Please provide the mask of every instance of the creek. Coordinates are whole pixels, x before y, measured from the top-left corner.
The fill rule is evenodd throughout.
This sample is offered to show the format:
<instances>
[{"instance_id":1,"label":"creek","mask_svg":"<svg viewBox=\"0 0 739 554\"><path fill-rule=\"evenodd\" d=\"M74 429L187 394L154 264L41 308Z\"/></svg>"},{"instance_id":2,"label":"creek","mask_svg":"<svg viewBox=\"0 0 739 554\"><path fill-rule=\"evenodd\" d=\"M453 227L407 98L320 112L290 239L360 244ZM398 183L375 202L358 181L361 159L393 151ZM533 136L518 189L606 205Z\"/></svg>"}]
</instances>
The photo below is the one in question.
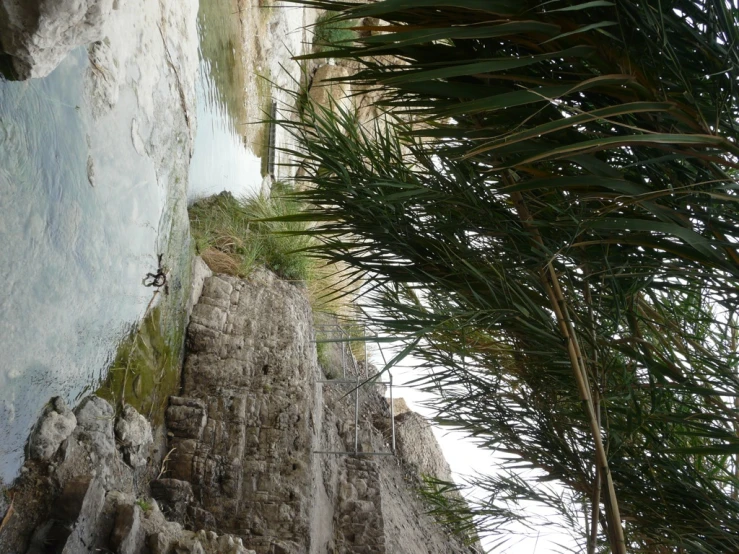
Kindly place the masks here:
<instances>
[{"instance_id":1,"label":"creek","mask_svg":"<svg viewBox=\"0 0 739 554\"><path fill-rule=\"evenodd\" d=\"M0 251L0 277L4 285L0 300L0 483L10 484L21 468L27 436L47 401L60 395L73 405L103 381L119 346L145 314L155 292L141 282L147 272L157 272L157 255L163 252L171 270L170 281L178 304L189 275L189 228L183 206L189 200L228 189L240 194L261 184L261 162L244 144L231 97L243 102L244 95L236 90L234 44L241 40L238 27L226 23L230 2L208 2L209 13L199 13L200 73L196 85L198 131L195 136L192 163L185 156L187 136L179 131L158 142L156 155L139 137L156 137L157 130L138 115L141 99L136 97L137 72L132 69L113 110L102 116L96 113L85 88L90 65L87 48L75 49L47 78L18 82L0 79L0 230L5 245Z\"/></svg>"}]
</instances>

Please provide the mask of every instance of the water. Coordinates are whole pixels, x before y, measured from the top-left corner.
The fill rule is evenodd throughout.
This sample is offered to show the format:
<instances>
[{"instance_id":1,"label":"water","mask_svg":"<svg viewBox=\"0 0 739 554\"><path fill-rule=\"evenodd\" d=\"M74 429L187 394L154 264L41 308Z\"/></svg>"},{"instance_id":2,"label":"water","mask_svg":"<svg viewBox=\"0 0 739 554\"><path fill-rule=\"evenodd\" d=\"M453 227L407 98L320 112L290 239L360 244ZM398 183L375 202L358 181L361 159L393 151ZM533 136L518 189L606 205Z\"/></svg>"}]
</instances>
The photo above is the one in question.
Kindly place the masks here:
<instances>
[{"instance_id":1,"label":"water","mask_svg":"<svg viewBox=\"0 0 739 554\"><path fill-rule=\"evenodd\" d=\"M0 81L0 236L4 239L0 254L0 360L0 483L9 484L18 474L29 432L51 396L61 395L71 404L98 387L125 336L144 314L154 292L142 285L142 277L157 268L157 254L165 251L171 271L170 283L183 282L190 255L185 201L226 189L241 195L261 185L261 160L252 153L259 136L258 126L244 126L248 116L244 81L252 78L238 51L241 27L234 23L235 0L205 2L199 13L200 75L197 85L197 130L190 172L191 186L185 198L188 164L185 133L151 123L142 113L141 102L159 102L157 110L179 118L179 100L165 78L154 89L155 98L137 95L137 60L127 67L129 83L122 87L114 109L96 118L83 89L90 63L84 47L72 52L49 77L23 82ZM171 293L166 302L181 310L181 291Z\"/></svg>"},{"instance_id":2,"label":"water","mask_svg":"<svg viewBox=\"0 0 739 554\"><path fill-rule=\"evenodd\" d=\"M199 59L199 76L196 84L197 104L197 132L190 168L188 197L191 201L227 190L237 197L260 191L262 181L262 159L253 152L260 149L258 115L248 108L248 103L260 102L246 92L247 72L250 68L243 48L238 18L233 15L238 12L238 2L231 0L212 0L201 4L198 16L198 31L200 36Z\"/></svg>"},{"instance_id":3,"label":"water","mask_svg":"<svg viewBox=\"0 0 739 554\"><path fill-rule=\"evenodd\" d=\"M0 255L0 276L4 286L0 298L0 428L0 481L9 482L17 474L30 428L51 396L60 395L72 402L99 380L127 329L140 317L152 295L141 283L141 277L155 265L161 204L153 165L135 151L130 141L130 118L106 121L104 130L93 124L82 90L88 57L84 48L72 53L48 78L23 82L0 82L0 235L4 240ZM124 94L120 100L121 106L135 101Z\"/></svg>"}]
</instances>

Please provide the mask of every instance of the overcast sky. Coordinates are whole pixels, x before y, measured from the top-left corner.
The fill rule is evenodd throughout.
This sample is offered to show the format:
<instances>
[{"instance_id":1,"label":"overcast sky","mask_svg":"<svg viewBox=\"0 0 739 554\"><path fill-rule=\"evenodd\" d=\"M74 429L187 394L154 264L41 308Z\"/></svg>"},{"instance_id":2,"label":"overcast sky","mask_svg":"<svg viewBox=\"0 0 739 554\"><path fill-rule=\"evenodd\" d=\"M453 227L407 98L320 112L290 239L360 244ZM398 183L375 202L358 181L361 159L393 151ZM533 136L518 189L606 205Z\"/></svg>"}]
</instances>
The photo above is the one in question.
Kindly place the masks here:
<instances>
[{"instance_id":1,"label":"overcast sky","mask_svg":"<svg viewBox=\"0 0 739 554\"><path fill-rule=\"evenodd\" d=\"M496 463L493 454L488 451L477 448L472 440L466 437L462 433L433 425L433 430L457 482L462 482L465 476L477 473L491 474ZM576 543L568 534L555 532L551 529L540 529L536 531L525 530L522 526L521 531L530 535L513 538L505 547L489 552L516 554L545 554L577 551ZM405 399L411 409L423 415L430 419L434 414L422 403L431 398L430 394L421 392L416 389L403 386L419 375L408 366L414 362L406 360L401 367L396 366L392 370L395 387L393 396L397 398L401 397ZM381 359L375 351L371 357L378 368L384 366ZM484 546L489 547L491 542L489 539ZM387 347L385 347L386 359L388 359Z\"/></svg>"}]
</instances>

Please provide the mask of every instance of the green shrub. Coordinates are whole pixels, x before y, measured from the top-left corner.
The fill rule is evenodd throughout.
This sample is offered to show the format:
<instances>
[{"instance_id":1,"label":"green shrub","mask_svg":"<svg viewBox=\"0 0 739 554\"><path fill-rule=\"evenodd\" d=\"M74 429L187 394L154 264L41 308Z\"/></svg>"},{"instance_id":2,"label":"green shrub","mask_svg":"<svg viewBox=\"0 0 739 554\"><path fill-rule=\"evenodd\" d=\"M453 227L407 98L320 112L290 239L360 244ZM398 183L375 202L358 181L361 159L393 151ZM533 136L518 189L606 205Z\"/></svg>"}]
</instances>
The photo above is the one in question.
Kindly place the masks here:
<instances>
[{"instance_id":1,"label":"green shrub","mask_svg":"<svg viewBox=\"0 0 739 554\"><path fill-rule=\"evenodd\" d=\"M311 243L307 236L290 235L294 231L305 230L305 224L287 221L271 221L272 218L296 215L300 210L300 204L286 196L277 192L269 197L258 195L239 200L226 192L197 202L190 209L191 228L197 251L214 271L245 277L258 265L263 265L287 280L305 281L309 279L311 262L303 251Z\"/></svg>"},{"instance_id":2,"label":"green shrub","mask_svg":"<svg viewBox=\"0 0 739 554\"><path fill-rule=\"evenodd\" d=\"M317 19L314 29L314 38L313 42L315 50L319 52L325 52L333 50L338 46L345 45L357 38L357 33L351 28L356 26L356 20L337 20L335 14L328 12L324 12Z\"/></svg>"}]
</instances>

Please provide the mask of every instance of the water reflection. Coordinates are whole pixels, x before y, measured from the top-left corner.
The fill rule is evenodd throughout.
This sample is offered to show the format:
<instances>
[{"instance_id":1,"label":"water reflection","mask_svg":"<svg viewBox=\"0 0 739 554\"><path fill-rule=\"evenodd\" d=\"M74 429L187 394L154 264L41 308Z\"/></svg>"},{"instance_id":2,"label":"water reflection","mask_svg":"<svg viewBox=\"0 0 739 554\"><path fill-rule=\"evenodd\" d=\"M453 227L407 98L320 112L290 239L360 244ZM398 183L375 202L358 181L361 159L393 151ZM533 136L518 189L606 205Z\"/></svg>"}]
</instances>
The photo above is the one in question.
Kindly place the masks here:
<instances>
[{"instance_id":1,"label":"water reflection","mask_svg":"<svg viewBox=\"0 0 739 554\"><path fill-rule=\"evenodd\" d=\"M198 30L200 38L199 57L199 77L196 85L197 103L197 131L190 169L188 198L192 200L227 190L238 196L259 190L262 179L262 161L246 144L247 127L250 123L246 108L247 102L257 102L257 98L247 98L245 83L251 67L241 47L241 28L238 16L238 2L231 0L214 0L209 2L201 2L198 18Z\"/></svg>"},{"instance_id":2,"label":"water reflection","mask_svg":"<svg viewBox=\"0 0 739 554\"><path fill-rule=\"evenodd\" d=\"M49 397L62 394L71 403L102 374L127 328L141 316L151 292L141 286L141 277L155 262L160 205L153 166L134 151L130 139L131 115L93 127L82 89L87 65L87 52L82 48L69 56L48 78L23 82L0 82L0 235L5 239L0 254L0 278L4 284L0 299L0 472L0 481L11 482L23 461L23 449L27 435ZM88 175L88 159L95 165L94 187ZM122 96L120 105L135 104L135 99Z\"/></svg>"},{"instance_id":3,"label":"water reflection","mask_svg":"<svg viewBox=\"0 0 739 554\"><path fill-rule=\"evenodd\" d=\"M72 403L103 378L120 342L144 313L153 292L140 283L144 274L157 268L157 254L169 247L179 251L184 268L190 253L185 244L170 244L174 230L187 231L172 218L188 221L178 198L168 198L174 185L167 182L168 176L180 181L171 171L182 152L179 140L168 136L168 163L158 179L156 167L138 138L152 135L151 122L140 116L136 94L131 86L122 87L115 109L94 121L82 88L89 62L83 47L69 55L48 78L23 82L0 81L0 235L4 240L0 253L0 360L0 483L9 483L19 472L28 435L49 397L60 395ZM243 146L239 108L246 106L246 96L239 88L245 69L235 51L240 39L230 10L234 0L203 2L211 10L209 19L200 16L201 49L197 112L199 128L191 170L191 197L228 189L240 194L261 183L260 160Z\"/></svg>"}]
</instances>

